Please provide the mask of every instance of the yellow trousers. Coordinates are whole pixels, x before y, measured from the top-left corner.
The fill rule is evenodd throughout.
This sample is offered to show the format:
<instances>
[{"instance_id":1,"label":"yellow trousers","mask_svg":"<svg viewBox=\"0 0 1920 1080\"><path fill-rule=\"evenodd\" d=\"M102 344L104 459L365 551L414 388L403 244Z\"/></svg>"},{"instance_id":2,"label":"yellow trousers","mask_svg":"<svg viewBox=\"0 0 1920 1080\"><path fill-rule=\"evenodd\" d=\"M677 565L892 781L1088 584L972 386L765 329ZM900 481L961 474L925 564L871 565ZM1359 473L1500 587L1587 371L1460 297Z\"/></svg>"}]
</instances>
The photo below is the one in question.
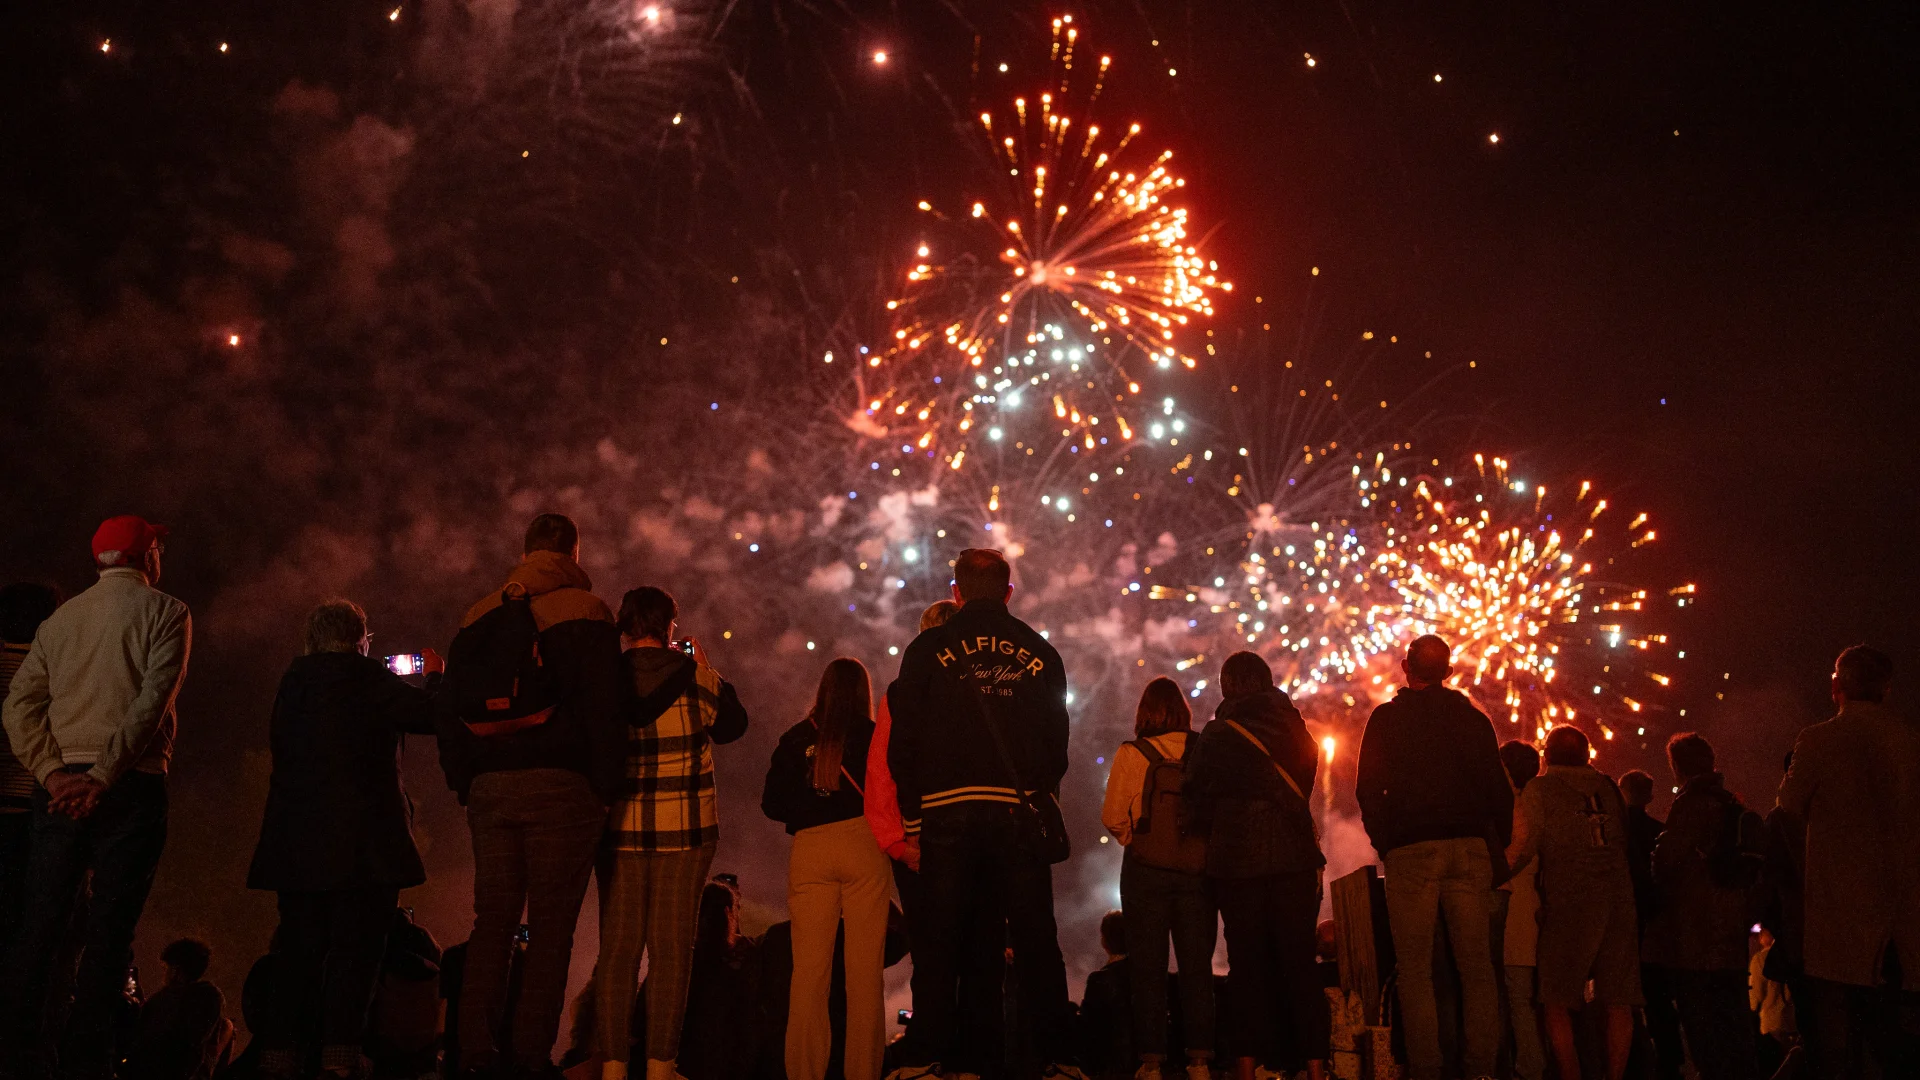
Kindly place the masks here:
<instances>
[{"instance_id":1,"label":"yellow trousers","mask_svg":"<svg viewBox=\"0 0 1920 1080\"><path fill-rule=\"evenodd\" d=\"M794 838L790 864L789 905L792 921L793 969L785 1047L787 1080L825 1080L832 1040L828 1009L834 946L841 922L845 925L844 959L847 1006L845 1073L847 1080L879 1080L884 1050L884 950L891 886L891 867L862 817L801 830Z\"/></svg>"}]
</instances>

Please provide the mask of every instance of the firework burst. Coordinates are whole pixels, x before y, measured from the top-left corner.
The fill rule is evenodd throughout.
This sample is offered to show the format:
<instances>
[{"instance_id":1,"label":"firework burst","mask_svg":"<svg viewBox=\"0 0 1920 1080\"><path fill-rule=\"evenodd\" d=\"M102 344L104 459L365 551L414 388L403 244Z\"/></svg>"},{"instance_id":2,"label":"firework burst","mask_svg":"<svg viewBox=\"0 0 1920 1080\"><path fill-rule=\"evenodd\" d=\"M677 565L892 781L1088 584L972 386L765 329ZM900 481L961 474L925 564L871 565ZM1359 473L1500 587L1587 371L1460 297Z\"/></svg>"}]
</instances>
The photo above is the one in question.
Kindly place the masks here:
<instances>
[{"instance_id":1,"label":"firework burst","mask_svg":"<svg viewBox=\"0 0 1920 1080\"><path fill-rule=\"evenodd\" d=\"M1581 483L1569 497L1514 478L1505 459L1478 455L1462 477L1421 475L1405 469L1405 453L1351 466L1345 506L1299 524L1251 520L1239 564L1198 585L1154 587L1149 598L1191 612L1183 669L1235 648L1258 650L1307 711L1323 715L1372 705L1392 693L1397 661L1412 638L1435 633L1454 645L1457 684L1492 716L1537 739L1557 724L1578 723L1610 741L1621 727L1641 734L1650 714L1664 711L1680 652L1672 647L1665 612L1692 606L1696 587L1687 584L1660 593L1619 578L1630 557L1657 538L1645 515L1623 516Z\"/></svg>"},{"instance_id":2,"label":"firework burst","mask_svg":"<svg viewBox=\"0 0 1920 1080\"><path fill-rule=\"evenodd\" d=\"M1184 427L1169 397L1146 386L1154 372L1193 368L1197 362L1182 333L1196 318L1213 315L1213 294L1232 289L1189 236L1188 211L1168 202L1186 183L1170 171L1171 151L1146 158L1134 149L1141 125L1132 124L1116 135L1083 118L1092 116L1112 58L1098 59L1083 103L1074 108L1078 32L1069 16L1054 21L1047 90L1014 100L1010 113L982 112L978 119L1004 190L953 214L921 201L941 236L919 244L903 295L887 303L896 321L889 347L866 361L887 375L887 384L852 421L857 430L880 428L920 452L935 448L944 464L958 470L979 441L1066 439L1088 450L1171 436Z\"/></svg>"}]
</instances>

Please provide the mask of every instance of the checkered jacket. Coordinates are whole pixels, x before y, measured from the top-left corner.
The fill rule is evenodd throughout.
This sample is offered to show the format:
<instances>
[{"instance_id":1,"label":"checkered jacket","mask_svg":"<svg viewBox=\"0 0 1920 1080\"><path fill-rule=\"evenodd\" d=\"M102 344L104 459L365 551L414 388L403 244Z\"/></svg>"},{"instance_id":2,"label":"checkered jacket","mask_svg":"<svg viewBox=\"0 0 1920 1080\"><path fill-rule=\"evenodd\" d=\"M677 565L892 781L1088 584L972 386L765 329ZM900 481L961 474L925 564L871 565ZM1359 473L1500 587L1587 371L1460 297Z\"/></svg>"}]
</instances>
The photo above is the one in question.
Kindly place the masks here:
<instances>
[{"instance_id":1,"label":"checkered jacket","mask_svg":"<svg viewBox=\"0 0 1920 1080\"><path fill-rule=\"evenodd\" d=\"M619 851L654 852L683 851L718 842L717 802L712 744L732 742L745 733L748 719L732 686L708 665L697 665L686 688L655 720L629 727L625 789L614 813L608 846ZM635 672L636 686L643 699L667 686L692 660L683 658L677 668L660 655L671 650L644 648L629 650L626 655Z\"/></svg>"}]
</instances>

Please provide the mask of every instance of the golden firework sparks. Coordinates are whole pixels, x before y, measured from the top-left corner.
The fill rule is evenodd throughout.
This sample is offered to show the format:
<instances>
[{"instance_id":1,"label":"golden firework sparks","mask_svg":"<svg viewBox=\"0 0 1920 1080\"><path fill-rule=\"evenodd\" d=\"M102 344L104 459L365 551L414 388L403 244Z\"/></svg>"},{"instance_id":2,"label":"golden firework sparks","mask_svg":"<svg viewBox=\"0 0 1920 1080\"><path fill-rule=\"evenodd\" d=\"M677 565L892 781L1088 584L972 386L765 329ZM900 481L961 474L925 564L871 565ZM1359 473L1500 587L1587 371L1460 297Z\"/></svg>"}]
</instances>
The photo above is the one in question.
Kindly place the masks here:
<instances>
[{"instance_id":1,"label":"golden firework sparks","mask_svg":"<svg viewBox=\"0 0 1920 1080\"><path fill-rule=\"evenodd\" d=\"M1099 57L1085 101L1073 109L1079 31L1067 15L1054 21L1049 80L1040 94L1015 98L1010 111L980 113L979 123L1007 189L996 198L975 200L956 214L919 202L947 237L918 245L903 295L887 303L895 320L890 344L866 361L890 381L854 422L880 425L918 451L936 448L947 465L958 469L976 436L998 441L1017 425L1030 438L1051 431L1089 451L1142 438L1172 439L1185 429L1170 397L1146 397L1141 378L1150 370L1189 370L1198 363L1183 334L1197 318L1213 315L1213 294L1232 289L1189 236L1188 211L1168 202L1186 183L1170 170L1171 150L1146 159L1134 150L1140 124L1113 133L1090 121L1112 59Z\"/></svg>"}]
</instances>

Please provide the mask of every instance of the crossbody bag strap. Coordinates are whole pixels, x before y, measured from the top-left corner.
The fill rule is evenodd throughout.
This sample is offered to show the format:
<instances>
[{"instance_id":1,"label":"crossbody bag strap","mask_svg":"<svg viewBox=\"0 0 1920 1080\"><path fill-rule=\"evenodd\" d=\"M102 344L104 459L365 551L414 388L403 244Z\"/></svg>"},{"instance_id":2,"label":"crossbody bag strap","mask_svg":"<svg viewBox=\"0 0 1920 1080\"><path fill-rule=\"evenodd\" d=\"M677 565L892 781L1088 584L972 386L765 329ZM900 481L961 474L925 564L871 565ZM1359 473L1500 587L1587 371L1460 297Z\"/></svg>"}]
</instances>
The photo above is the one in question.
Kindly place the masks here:
<instances>
[{"instance_id":1,"label":"crossbody bag strap","mask_svg":"<svg viewBox=\"0 0 1920 1080\"><path fill-rule=\"evenodd\" d=\"M1308 797L1294 778L1274 757L1266 745L1247 728L1238 722L1229 718L1219 718L1258 748L1284 781L1289 789L1304 802L1309 802Z\"/></svg>"},{"instance_id":2,"label":"crossbody bag strap","mask_svg":"<svg viewBox=\"0 0 1920 1080\"><path fill-rule=\"evenodd\" d=\"M864 801L864 787L856 780L843 762L840 767L840 773ZM819 728L818 721L810 715L806 719L816 728L816 751L818 746L817 739Z\"/></svg>"},{"instance_id":3,"label":"crossbody bag strap","mask_svg":"<svg viewBox=\"0 0 1920 1080\"><path fill-rule=\"evenodd\" d=\"M971 684L977 681L970 677L965 684L965 692L974 699L980 717L995 747L997 755L1013 786L1016 797L1023 797L1028 791L1014 763L1003 736L988 707L984 695L979 693L977 687ZM970 676L978 671L978 664L969 667Z\"/></svg>"}]
</instances>

